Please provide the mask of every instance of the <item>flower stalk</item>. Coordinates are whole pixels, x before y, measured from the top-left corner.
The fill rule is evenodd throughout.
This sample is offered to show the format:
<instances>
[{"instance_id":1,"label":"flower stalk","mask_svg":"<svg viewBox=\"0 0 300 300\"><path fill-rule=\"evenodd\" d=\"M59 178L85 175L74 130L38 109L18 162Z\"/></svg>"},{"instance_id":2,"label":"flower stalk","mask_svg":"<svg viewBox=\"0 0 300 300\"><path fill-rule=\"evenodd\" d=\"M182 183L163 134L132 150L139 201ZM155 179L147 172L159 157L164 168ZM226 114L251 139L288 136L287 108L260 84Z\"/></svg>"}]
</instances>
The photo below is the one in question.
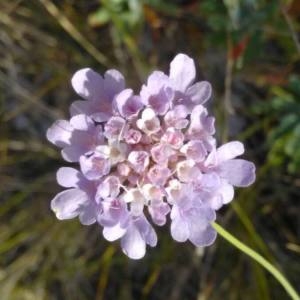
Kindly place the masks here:
<instances>
[{"instance_id":1,"label":"flower stalk","mask_svg":"<svg viewBox=\"0 0 300 300\"><path fill-rule=\"evenodd\" d=\"M262 256L251 248L240 241L227 231L220 225L214 222L212 225L219 235L223 237L227 241L235 247L250 257L259 264L266 270L273 275L274 278L281 284L288 294L293 300L300 300L300 296L287 279L282 273Z\"/></svg>"}]
</instances>

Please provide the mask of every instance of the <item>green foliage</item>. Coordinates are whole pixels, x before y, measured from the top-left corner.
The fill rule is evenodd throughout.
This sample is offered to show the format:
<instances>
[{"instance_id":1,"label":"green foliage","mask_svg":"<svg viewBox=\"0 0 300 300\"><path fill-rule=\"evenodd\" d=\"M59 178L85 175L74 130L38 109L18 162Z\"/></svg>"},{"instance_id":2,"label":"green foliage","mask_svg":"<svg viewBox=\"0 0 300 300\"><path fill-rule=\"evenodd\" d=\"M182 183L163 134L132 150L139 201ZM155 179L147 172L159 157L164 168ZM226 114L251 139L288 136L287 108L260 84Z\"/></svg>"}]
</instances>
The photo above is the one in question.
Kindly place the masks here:
<instances>
[{"instance_id":1,"label":"green foliage","mask_svg":"<svg viewBox=\"0 0 300 300\"><path fill-rule=\"evenodd\" d=\"M131 32L141 23L142 13L142 9L141 2L137 0L113 0L109 1L102 1L102 5L95 12L91 13L88 19L90 26L100 26L105 25L110 22L114 20L116 14L118 16L119 22L123 24L127 31Z\"/></svg>"},{"instance_id":2,"label":"green foliage","mask_svg":"<svg viewBox=\"0 0 300 300\"><path fill-rule=\"evenodd\" d=\"M284 88L275 85L271 90L271 92L274 96L264 109L268 113L273 115L274 119L278 120L278 124L271 129L269 133L268 144L270 148L269 157L270 163L274 165L287 166L287 171L291 173L300 173L300 93L300 76L293 75L289 79L288 85Z\"/></svg>"}]
</instances>

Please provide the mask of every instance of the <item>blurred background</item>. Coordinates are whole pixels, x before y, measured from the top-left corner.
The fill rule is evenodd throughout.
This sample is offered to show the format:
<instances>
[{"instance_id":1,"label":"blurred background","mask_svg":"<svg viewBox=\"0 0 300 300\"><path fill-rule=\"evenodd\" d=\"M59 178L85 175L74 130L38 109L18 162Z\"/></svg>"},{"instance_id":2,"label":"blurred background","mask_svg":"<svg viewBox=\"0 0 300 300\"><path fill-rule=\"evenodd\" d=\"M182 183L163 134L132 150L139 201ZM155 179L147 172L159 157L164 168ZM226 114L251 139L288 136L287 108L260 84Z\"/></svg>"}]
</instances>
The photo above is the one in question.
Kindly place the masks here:
<instances>
[{"instance_id":1,"label":"blurred background","mask_svg":"<svg viewBox=\"0 0 300 300\"><path fill-rule=\"evenodd\" d=\"M289 299L281 286L259 266L219 237L214 245L206 249L195 249L190 243L178 244L171 239L168 228L156 228L159 236L159 246L148 250L145 258L139 261L130 260L122 254L118 243L112 244L105 241L98 226L83 227L78 220L59 222L49 208L51 199L61 190L55 179L56 170L66 163L61 159L59 151L46 140L45 132L55 119L69 117L68 108L71 102L77 98L70 85L70 78L75 71L84 67L91 67L101 73L110 68L117 68L126 76L127 84L138 91L147 74L157 67L167 72L169 63L177 53L184 52L194 58L198 69L198 79L211 81L214 91L209 109L216 117L219 143L231 140L242 140L248 149L244 157L255 162L257 169L257 182L249 188L237 190L235 200L218 214L218 222L241 240L262 254L285 274L296 288L300 290L300 201L300 0L256 0L101 0L27 0L0 0L0 221L0 300L7 300L154 299L186 300L253 299Z\"/></svg>"}]
</instances>

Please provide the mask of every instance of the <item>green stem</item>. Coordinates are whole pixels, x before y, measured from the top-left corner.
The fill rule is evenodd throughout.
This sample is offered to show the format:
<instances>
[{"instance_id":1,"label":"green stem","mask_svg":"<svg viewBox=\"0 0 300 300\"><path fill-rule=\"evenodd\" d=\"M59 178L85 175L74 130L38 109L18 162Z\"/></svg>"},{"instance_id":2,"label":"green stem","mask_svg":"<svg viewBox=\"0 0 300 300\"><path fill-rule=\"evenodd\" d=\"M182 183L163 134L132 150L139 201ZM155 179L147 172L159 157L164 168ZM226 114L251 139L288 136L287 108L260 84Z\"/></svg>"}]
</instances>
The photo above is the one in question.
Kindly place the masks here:
<instances>
[{"instance_id":1,"label":"green stem","mask_svg":"<svg viewBox=\"0 0 300 300\"><path fill-rule=\"evenodd\" d=\"M271 273L284 288L289 295L293 300L300 300L300 298L297 292L292 286L289 282L279 270L277 269L263 257L252 249L246 245L241 242L227 231L221 226L217 223L213 223L212 225L217 232L226 240L238 249L245 253L245 254L249 256L258 263L264 268Z\"/></svg>"}]
</instances>

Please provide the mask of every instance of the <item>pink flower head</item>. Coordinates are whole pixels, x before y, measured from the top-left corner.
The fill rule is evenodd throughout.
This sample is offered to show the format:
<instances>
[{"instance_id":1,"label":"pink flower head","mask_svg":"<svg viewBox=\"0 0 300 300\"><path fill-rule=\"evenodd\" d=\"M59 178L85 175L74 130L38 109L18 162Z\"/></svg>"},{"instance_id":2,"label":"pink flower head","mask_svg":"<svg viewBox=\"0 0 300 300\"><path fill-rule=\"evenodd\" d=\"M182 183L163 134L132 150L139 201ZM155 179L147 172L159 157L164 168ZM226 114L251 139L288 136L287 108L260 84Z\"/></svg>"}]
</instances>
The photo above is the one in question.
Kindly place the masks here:
<instances>
[{"instance_id":1,"label":"pink flower head","mask_svg":"<svg viewBox=\"0 0 300 300\"><path fill-rule=\"evenodd\" d=\"M71 120L58 120L47 130L47 139L62 149L62 155L65 160L72 162L79 162L80 172L72 168L60 168L57 174L58 183L68 189L56 195L50 204L58 219L70 219L78 216L81 222L87 226L96 222L102 227L103 237L109 241L120 239L123 252L133 259L142 258L145 254L147 245L154 247L157 243L157 236L152 224L160 226L170 224L171 237L178 242L190 241L197 247L207 246L213 243L216 237L216 233L211 224L216 218L216 210L231 201L234 195L234 186L245 187L253 183L255 179L255 168L253 163L236 157L244 153L244 146L239 142L232 142L216 147L214 119L203 105L211 97L211 85L206 81L195 82L196 73L194 61L185 54L178 54L170 64L169 75L157 70L152 73L137 95L130 89L125 88L124 78L117 70L109 70L102 77L89 68L76 72L72 79L73 88L84 100L74 102L71 106Z\"/></svg>"}]
</instances>

